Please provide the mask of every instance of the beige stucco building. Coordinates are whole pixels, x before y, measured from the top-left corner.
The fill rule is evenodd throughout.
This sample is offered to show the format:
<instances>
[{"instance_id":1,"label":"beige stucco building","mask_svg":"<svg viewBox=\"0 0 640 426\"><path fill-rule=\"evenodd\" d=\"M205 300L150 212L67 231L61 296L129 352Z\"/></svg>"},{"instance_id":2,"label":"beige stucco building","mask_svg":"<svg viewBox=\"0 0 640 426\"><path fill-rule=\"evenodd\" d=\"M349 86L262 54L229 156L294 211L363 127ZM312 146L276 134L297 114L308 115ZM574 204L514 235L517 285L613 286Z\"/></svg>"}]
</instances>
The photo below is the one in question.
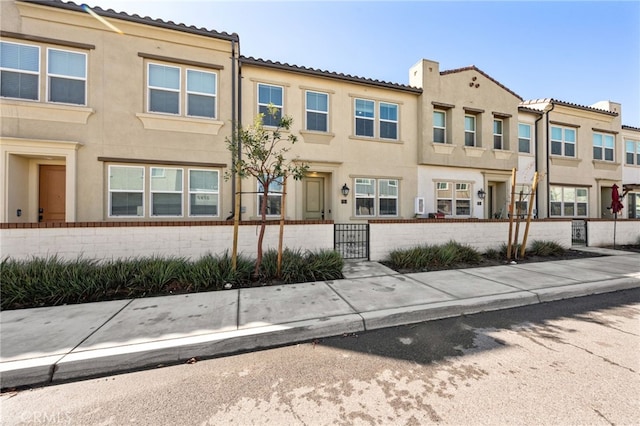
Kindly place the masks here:
<instances>
[{"instance_id":1,"label":"beige stucco building","mask_svg":"<svg viewBox=\"0 0 640 426\"><path fill-rule=\"evenodd\" d=\"M232 162L226 141L233 140L232 123L249 124L270 105L294 119L291 132L299 138L288 155L310 166L303 181L288 181L285 217L289 219L323 219L338 222L365 222L371 219L404 219L434 215L461 218L507 218L511 195L512 172L516 170L516 192L525 194L520 206L526 210L534 172L540 177L534 211L538 217L607 217L613 183L624 188L627 199L622 217L640 217L640 129L621 125L621 105L611 102L582 106L551 99L527 101L475 66L441 71L437 62L423 59L409 69L409 85L380 81L238 55L240 36L98 9L91 11L70 2L29 0L0 2L2 36L0 154L0 223L139 221L226 221L234 211L233 192L242 191L241 220L253 220L259 216L258 183L246 178L237 189L233 180L223 179ZM280 217L281 186L274 184L268 205L269 216Z\"/></svg>"}]
</instances>

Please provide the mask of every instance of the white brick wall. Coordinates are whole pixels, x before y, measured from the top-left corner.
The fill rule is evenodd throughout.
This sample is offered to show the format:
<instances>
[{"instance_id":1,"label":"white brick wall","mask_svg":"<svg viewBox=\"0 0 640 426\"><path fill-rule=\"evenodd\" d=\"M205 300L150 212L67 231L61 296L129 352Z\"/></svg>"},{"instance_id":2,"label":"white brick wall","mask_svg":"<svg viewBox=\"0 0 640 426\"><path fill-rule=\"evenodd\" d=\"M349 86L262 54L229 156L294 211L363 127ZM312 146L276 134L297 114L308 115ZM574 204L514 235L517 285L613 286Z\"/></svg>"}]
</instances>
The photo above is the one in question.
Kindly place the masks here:
<instances>
[{"instance_id":1,"label":"white brick wall","mask_svg":"<svg viewBox=\"0 0 640 426\"><path fill-rule=\"evenodd\" d=\"M0 230L0 258L10 257L16 259L51 256L55 254L64 259L74 259L80 256L97 259L157 256L165 257L170 256L190 258L198 258L208 253L217 255L232 251L233 226L164 226L152 227L144 227L44 228L6 229ZM317 250L324 249L333 249L333 224L287 224L284 229L283 245L291 249ZM259 229L259 225L243 225L239 227L238 252L250 258L255 258ZM279 226L270 224L266 229L263 247L265 251L270 248L277 249Z\"/></svg>"},{"instance_id":2,"label":"white brick wall","mask_svg":"<svg viewBox=\"0 0 640 426\"><path fill-rule=\"evenodd\" d=\"M640 238L640 221L635 220L620 220L616 221L587 221L587 235L589 246L600 247L613 245L614 231L615 224L615 239L616 245L632 244L636 244Z\"/></svg>"},{"instance_id":3,"label":"white brick wall","mask_svg":"<svg viewBox=\"0 0 640 426\"><path fill-rule=\"evenodd\" d=\"M452 240L463 244L467 244L481 251L493 248L497 249L503 244L507 244L509 236L509 222L450 222L382 223L371 223L370 228L370 260L384 260L390 252L396 249L410 248L419 245L433 245L446 243ZM527 240L528 247L533 240L553 241L567 248L571 247L571 221L541 221L531 223ZM522 222L519 227L518 238L518 243L522 243L526 224ZM515 236L515 222L512 229Z\"/></svg>"}]
</instances>

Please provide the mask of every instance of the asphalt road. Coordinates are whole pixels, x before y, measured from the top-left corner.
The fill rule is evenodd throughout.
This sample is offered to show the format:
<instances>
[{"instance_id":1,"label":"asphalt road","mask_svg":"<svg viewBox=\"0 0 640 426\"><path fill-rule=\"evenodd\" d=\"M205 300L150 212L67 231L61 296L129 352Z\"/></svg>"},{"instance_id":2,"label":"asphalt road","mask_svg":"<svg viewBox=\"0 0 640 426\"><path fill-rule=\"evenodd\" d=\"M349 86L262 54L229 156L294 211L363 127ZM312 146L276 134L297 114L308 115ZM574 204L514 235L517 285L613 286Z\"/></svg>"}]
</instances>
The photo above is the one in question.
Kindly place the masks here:
<instances>
[{"instance_id":1,"label":"asphalt road","mask_svg":"<svg viewBox=\"0 0 640 426\"><path fill-rule=\"evenodd\" d=\"M147 425L419 425L436 423L456 425L505 424L534 425L640 425L640 289L620 292L375 331L186 364L10 393L2 394L2 424Z\"/></svg>"}]
</instances>

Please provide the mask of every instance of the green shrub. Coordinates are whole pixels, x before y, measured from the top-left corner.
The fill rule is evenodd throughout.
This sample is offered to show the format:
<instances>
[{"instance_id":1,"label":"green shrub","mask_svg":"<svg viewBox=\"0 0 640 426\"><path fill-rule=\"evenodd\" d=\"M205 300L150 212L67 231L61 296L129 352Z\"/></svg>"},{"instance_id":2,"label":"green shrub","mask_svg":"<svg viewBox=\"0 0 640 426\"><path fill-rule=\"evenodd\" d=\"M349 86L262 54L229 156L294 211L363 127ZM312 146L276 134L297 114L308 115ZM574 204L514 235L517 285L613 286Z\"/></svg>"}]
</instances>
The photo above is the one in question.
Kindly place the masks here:
<instances>
[{"instance_id":1,"label":"green shrub","mask_svg":"<svg viewBox=\"0 0 640 426\"><path fill-rule=\"evenodd\" d=\"M566 253L566 249L559 244L555 242L551 241L543 241L537 240L533 241L527 253L531 255L551 257L560 256L564 255Z\"/></svg>"},{"instance_id":2,"label":"green shrub","mask_svg":"<svg viewBox=\"0 0 640 426\"><path fill-rule=\"evenodd\" d=\"M482 258L481 254L475 249L469 246L458 243L454 241L440 245L426 245L414 247L409 249L395 250L391 251L386 261L393 269L409 269L413 270L440 269L452 267L456 265L469 264L473 265L481 262Z\"/></svg>"},{"instance_id":3,"label":"green shrub","mask_svg":"<svg viewBox=\"0 0 640 426\"><path fill-rule=\"evenodd\" d=\"M289 249L284 249L282 257L282 267L281 276L277 277L277 250L269 250L264 254L261 269L261 280L268 281L278 280L284 283L292 283L316 281L338 279L342 278L342 270L344 265L344 261L338 253L332 250L322 250L317 252L309 251L303 253L300 249L293 250Z\"/></svg>"}]
</instances>

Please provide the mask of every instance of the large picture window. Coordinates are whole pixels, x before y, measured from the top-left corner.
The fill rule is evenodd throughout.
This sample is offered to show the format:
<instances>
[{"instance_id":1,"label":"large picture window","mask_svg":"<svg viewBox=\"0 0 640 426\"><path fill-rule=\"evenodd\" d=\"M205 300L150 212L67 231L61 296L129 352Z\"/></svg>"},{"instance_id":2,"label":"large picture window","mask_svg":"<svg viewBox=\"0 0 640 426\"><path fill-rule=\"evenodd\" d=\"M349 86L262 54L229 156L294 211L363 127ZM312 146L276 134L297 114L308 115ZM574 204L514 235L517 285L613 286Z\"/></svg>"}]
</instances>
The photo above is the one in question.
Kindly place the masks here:
<instances>
[{"instance_id":1,"label":"large picture window","mask_svg":"<svg viewBox=\"0 0 640 426\"><path fill-rule=\"evenodd\" d=\"M586 217L588 214L588 188L571 187L551 186L550 189L550 216L573 217Z\"/></svg>"},{"instance_id":2,"label":"large picture window","mask_svg":"<svg viewBox=\"0 0 640 426\"><path fill-rule=\"evenodd\" d=\"M55 49L48 49L48 62L47 73L49 93L48 101L55 102L82 105L86 105L86 54Z\"/></svg>"},{"instance_id":3,"label":"large picture window","mask_svg":"<svg viewBox=\"0 0 640 426\"><path fill-rule=\"evenodd\" d=\"M183 192L183 169L179 168L169 168L151 167L151 177L150 190L151 200L150 204L151 208L151 216L183 216L182 206Z\"/></svg>"},{"instance_id":4,"label":"large picture window","mask_svg":"<svg viewBox=\"0 0 640 426\"><path fill-rule=\"evenodd\" d=\"M594 133L593 136L593 156L594 160L598 160L609 161L613 162L615 158L614 150L615 144L615 140L614 136L610 134Z\"/></svg>"},{"instance_id":5,"label":"large picture window","mask_svg":"<svg viewBox=\"0 0 640 426\"><path fill-rule=\"evenodd\" d=\"M258 84L258 113L264 114L263 119L263 124L266 126L272 126L276 127L279 125L283 112L283 87L264 84ZM269 111L269 107L271 104L276 109L276 113L274 117Z\"/></svg>"},{"instance_id":6,"label":"large picture window","mask_svg":"<svg viewBox=\"0 0 640 426\"><path fill-rule=\"evenodd\" d=\"M436 204L437 212L449 216L471 216L471 184L464 182L441 181L436 183Z\"/></svg>"},{"instance_id":7,"label":"large picture window","mask_svg":"<svg viewBox=\"0 0 640 426\"><path fill-rule=\"evenodd\" d=\"M189 172L189 216L218 216L219 208L219 175L218 171L210 170L205 170L191 169Z\"/></svg>"},{"instance_id":8,"label":"large picture window","mask_svg":"<svg viewBox=\"0 0 640 426\"><path fill-rule=\"evenodd\" d=\"M39 100L40 47L7 42L0 42L0 96L4 97L31 100Z\"/></svg>"},{"instance_id":9,"label":"large picture window","mask_svg":"<svg viewBox=\"0 0 640 426\"><path fill-rule=\"evenodd\" d=\"M554 155L570 157L575 157L576 153L576 129L567 127L551 126L551 154Z\"/></svg>"},{"instance_id":10,"label":"large picture window","mask_svg":"<svg viewBox=\"0 0 640 426\"><path fill-rule=\"evenodd\" d=\"M311 131L328 132L328 94L310 91L306 91L306 129Z\"/></svg>"},{"instance_id":11,"label":"large picture window","mask_svg":"<svg viewBox=\"0 0 640 426\"><path fill-rule=\"evenodd\" d=\"M144 181L145 171L144 167L124 166L119 166L111 165L108 170L109 174L108 181L109 203L109 217L140 217L144 216L144 193L145 183Z\"/></svg>"}]
</instances>

